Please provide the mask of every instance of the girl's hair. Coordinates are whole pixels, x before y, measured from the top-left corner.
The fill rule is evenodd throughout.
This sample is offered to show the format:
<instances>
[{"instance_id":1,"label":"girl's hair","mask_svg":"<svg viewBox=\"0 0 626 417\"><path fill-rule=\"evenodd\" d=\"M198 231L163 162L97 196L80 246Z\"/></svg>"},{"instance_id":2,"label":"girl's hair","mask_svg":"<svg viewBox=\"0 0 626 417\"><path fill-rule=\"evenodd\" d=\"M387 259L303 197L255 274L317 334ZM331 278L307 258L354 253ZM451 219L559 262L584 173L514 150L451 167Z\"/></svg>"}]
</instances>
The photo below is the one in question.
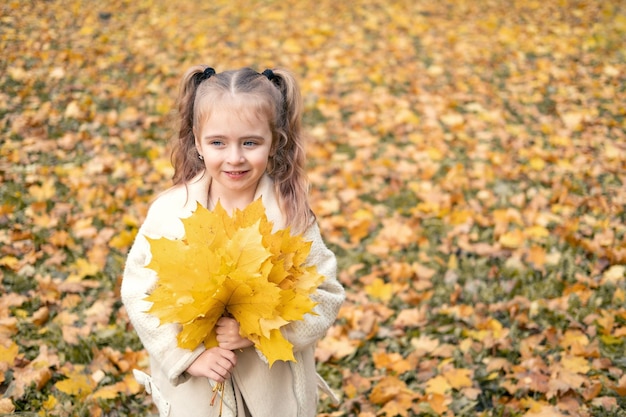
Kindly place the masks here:
<instances>
[{"instance_id":1,"label":"girl's hair","mask_svg":"<svg viewBox=\"0 0 626 417\"><path fill-rule=\"evenodd\" d=\"M249 68L215 74L213 70L206 66L199 65L192 67L185 73L181 82L178 102L179 124L179 133L172 150L172 160L175 170L173 178L174 185L185 184L205 169L204 164L199 158L195 143L194 131L200 132L201 124L210 118L211 110L216 106L224 105L224 100L248 107L263 120L268 119L272 135L272 142L267 172L274 181L280 207L286 218L286 224L295 233L301 233L316 219L308 203L308 183L305 171L306 159L304 147L304 135L301 125L303 105L299 88L293 75L285 69L266 70L261 74Z\"/></svg>"}]
</instances>

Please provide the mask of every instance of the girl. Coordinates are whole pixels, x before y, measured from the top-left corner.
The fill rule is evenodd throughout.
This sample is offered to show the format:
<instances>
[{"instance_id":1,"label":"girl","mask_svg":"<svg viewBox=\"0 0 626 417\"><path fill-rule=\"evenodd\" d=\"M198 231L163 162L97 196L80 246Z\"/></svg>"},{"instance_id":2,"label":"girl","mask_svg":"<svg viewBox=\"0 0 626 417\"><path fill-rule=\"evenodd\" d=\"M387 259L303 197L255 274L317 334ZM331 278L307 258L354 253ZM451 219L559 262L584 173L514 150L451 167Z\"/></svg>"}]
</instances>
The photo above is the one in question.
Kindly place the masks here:
<instances>
[{"instance_id":1,"label":"girl","mask_svg":"<svg viewBox=\"0 0 626 417\"><path fill-rule=\"evenodd\" d=\"M182 81L179 98L180 129L172 157L175 170L172 187L158 196L152 204L129 253L122 282L121 295L130 319L150 357L151 376L135 370L135 376L152 395L161 417L219 416L220 405L210 406L213 388L218 383L225 382L222 413L223 417L275 417L316 416L318 385L335 398L316 372L314 358L315 344L333 323L344 298L344 291L336 278L336 258L324 244L308 202L301 120L302 107L300 93L294 78L289 72L281 69L267 70L260 74L248 68L216 74L212 67L196 66L187 71ZM293 345L296 362L275 362L271 368L250 341L239 336L239 325L233 318L221 317L216 328L219 347L208 349L201 345L193 351L177 348L178 325L160 325L157 318L146 313L151 303L143 300L155 285L157 278L155 272L146 268L151 256L147 237L181 238L185 232L180 218L191 216L197 202L212 210L218 200L227 211L243 208L260 197L275 230L291 227L292 233L301 233L312 245L307 263L315 266L325 279L313 296L316 314L283 327L283 334Z\"/></svg>"}]
</instances>

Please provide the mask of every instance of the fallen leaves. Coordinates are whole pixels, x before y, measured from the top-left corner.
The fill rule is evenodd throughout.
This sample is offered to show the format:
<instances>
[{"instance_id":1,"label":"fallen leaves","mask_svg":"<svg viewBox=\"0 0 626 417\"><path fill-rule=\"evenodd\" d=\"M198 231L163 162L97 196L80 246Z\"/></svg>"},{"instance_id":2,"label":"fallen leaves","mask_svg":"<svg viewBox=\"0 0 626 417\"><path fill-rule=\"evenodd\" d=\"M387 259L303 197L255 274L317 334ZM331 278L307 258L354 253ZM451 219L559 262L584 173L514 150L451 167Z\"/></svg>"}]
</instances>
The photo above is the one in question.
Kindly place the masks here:
<instances>
[{"instance_id":1,"label":"fallen leaves","mask_svg":"<svg viewBox=\"0 0 626 417\"><path fill-rule=\"evenodd\" d=\"M394 416L398 415L403 416L408 416L412 408L413 402L417 395L407 387L406 383L395 377L385 377L374 386L369 397L371 402L382 406L379 412L380 414Z\"/></svg>"},{"instance_id":2,"label":"fallen leaves","mask_svg":"<svg viewBox=\"0 0 626 417\"><path fill-rule=\"evenodd\" d=\"M219 68L285 66L299 74L304 97L312 202L325 237L337 254L348 297L335 324L318 346L319 370L345 398L337 409L324 402L320 409L326 416L441 415L592 416L621 415L625 393L626 275L624 78L626 71L621 45L626 31L626 19L620 2L579 1L469 2L358 1L354 2L256 2L243 8L241 2L108 2L96 5L77 2L7 2L0 7L3 81L0 96L0 280L0 325L1 413L35 409L50 415L144 415L149 408L131 376L132 367L145 367L145 355L116 297L124 258L153 195L168 185L172 173L166 141L172 136L169 117L180 74L190 63L209 63Z\"/></svg>"}]
</instances>

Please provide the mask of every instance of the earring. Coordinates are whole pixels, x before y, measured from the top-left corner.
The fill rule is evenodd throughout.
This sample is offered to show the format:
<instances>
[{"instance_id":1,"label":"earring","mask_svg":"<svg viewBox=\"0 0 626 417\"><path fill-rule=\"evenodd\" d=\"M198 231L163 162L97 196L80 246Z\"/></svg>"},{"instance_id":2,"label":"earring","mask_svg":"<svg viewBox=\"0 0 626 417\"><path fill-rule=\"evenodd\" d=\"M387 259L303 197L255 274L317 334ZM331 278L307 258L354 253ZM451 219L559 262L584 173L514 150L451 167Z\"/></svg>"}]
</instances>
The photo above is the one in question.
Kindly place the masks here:
<instances>
[{"instance_id":1,"label":"earring","mask_svg":"<svg viewBox=\"0 0 626 417\"><path fill-rule=\"evenodd\" d=\"M202 162L204 160L203 156L199 154L198 153L198 157Z\"/></svg>"}]
</instances>

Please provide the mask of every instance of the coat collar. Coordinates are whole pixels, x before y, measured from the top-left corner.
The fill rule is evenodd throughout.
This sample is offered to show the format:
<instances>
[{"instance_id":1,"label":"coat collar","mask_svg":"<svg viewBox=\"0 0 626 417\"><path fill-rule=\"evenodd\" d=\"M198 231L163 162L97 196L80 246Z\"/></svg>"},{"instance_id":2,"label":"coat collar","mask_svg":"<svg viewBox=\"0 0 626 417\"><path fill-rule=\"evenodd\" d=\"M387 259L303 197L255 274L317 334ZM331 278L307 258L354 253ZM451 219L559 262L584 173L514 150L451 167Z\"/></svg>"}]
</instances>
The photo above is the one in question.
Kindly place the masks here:
<instances>
[{"instance_id":1,"label":"coat collar","mask_svg":"<svg viewBox=\"0 0 626 417\"><path fill-rule=\"evenodd\" d=\"M284 219L279 206L273 179L265 173L261 178L255 192L254 200L261 198L266 211L267 218L274 224L274 229L281 229L285 227ZM206 207L207 205L208 195L212 178L203 171L187 183L187 201L185 205L185 209L191 211L195 210L197 202Z\"/></svg>"}]
</instances>

